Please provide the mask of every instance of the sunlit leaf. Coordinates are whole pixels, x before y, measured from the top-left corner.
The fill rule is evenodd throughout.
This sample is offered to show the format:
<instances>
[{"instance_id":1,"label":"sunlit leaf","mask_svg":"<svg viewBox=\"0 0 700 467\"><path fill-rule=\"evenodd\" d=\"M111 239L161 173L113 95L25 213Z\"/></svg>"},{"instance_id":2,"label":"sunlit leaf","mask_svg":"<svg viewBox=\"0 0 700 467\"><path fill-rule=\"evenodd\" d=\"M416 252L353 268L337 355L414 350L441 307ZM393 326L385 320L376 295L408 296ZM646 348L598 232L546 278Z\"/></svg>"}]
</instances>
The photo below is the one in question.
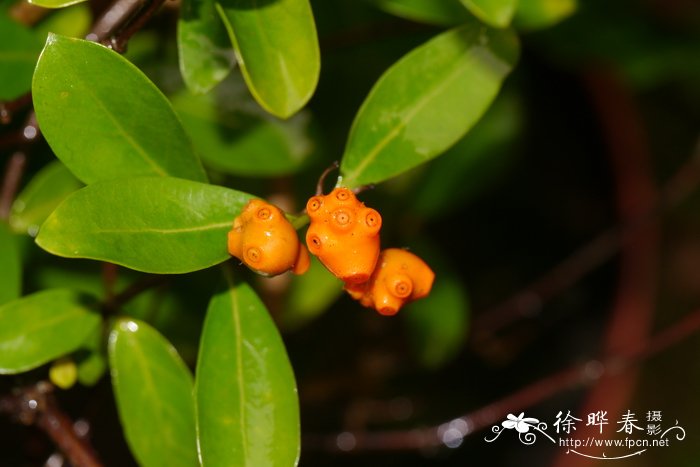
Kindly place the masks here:
<instances>
[{"instance_id":1,"label":"sunlit leaf","mask_svg":"<svg viewBox=\"0 0 700 467\"><path fill-rule=\"evenodd\" d=\"M208 166L221 172L246 176L272 176L288 174L300 168L312 151L313 144L307 133L310 120L309 112L301 111L285 122L268 114L252 100L242 80L229 79L213 92L202 96L194 96L186 92L173 97L173 104L204 162Z\"/></svg>"},{"instance_id":2,"label":"sunlit leaf","mask_svg":"<svg viewBox=\"0 0 700 467\"><path fill-rule=\"evenodd\" d=\"M565 19L574 13L578 6L578 0L520 0L514 18L515 25L519 28L529 30L549 27Z\"/></svg>"},{"instance_id":3,"label":"sunlit leaf","mask_svg":"<svg viewBox=\"0 0 700 467\"><path fill-rule=\"evenodd\" d=\"M86 1L87 0L28 0L28 2L41 7L48 8L62 8Z\"/></svg>"},{"instance_id":4,"label":"sunlit leaf","mask_svg":"<svg viewBox=\"0 0 700 467\"><path fill-rule=\"evenodd\" d=\"M115 323L109 338L109 364L120 418L129 447L141 466L193 467L197 464L194 406L192 394L193 384L192 375L170 343L151 327L141 321L122 319Z\"/></svg>"},{"instance_id":5,"label":"sunlit leaf","mask_svg":"<svg viewBox=\"0 0 700 467\"><path fill-rule=\"evenodd\" d=\"M342 293L343 284L322 265L315 256L312 256L309 270L304 274L294 279L290 287L289 294L286 304L280 317L281 324L287 329L293 330L303 326L323 313Z\"/></svg>"},{"instance_id":6,"label":"sunlit leaf","mask_svg":"<svg viewBox=\"0 0 700 467\"><path fill-rule=\"evenodd\" d=\"M55 289L40 292L9 302L0 307L0 373L5 374L19 373L33 369L79 348L101 321L99 314L92 312L91 302L85 296L69 290Z\"/></svg>"},{"instance_id":7,"label":"sunlit leaf","mask_svg":"<svg viewBox=\"0 0 700 467\"><path fill-rule=\"evenodd\" d=\"M459 0L372 0L370 1L385 11L400 17L424 23L449 26L456 25L472 18Z\"/></svg>"},{"instance_id":8,"label":"sunlit leaf","mask_svg":"<svg viewBox=\"0 0 700 467\"><path fill-rule=\"evenodd\" d=\"M488 24L494 27L505 27L509 25L515 12L519 0L461 0L464 5L478 18Z\"/></svg>"},{"instance_id":9,"label":"sunlit leaf","mask_svg":"<svg viewBox=\"0 0 700 467\"><path fill-rule=\"evenodd\" d=\"M314 19L308 0L220 0L216 5L226 26L246 82L251 92L260 105L272 114L285 119L297 112L311 97L316 87L320 70L320 54Z\"/></svg>"},{"instance_id":10,"label":"sunlit leaf","mask_svg":"<svg viewBox=\"0 0 700 467\"><path fill-rule=\"evenodd\" d=\"M5 223L0 222L0 305L6 303L19 297L21 292L21 283L22 275L20 257L18 249L18 244L14 236Z\"/></svg>"},{"instance_id":11,"label":"sunlit leaf","mask_svg":"<svg viewBox=\"0 0 700 467\"><path fill-rule=\"evenodd\" d=\"M116 52L93 42L51 34L41 55L34 76L32 90L36 114L43 133L57 157L81 180L86 183L129 176L144 175L175 176L205 182L206 176L192 146L167 99L146 77L143 73Z\"/></svg>"},{"instance_id":12,"label":"sunlit leaf","mask_svg":"<svg viewBox=\"0 0 700 467\"><path fill-rule=\"evenodd\" d=\"M183 0L180 9L180 17L178 22L177 41L178 45L180 70L186 85L193 93L204 93L210 90L225 78L235 64L235 58L232 47L223 23L217 11L213 0Z\"/></svg>"},{"instance_id":13,"label":"sunlit leaf","mask_svg":"<svg viewBox=\"0 0 700 467\"><path fill-rule=\"evenodd\" d=\"M17 98L31 89L32 74L41 50L41 41L29 30L18 24L7 16L5 12L0 10L0 100L9 100Z\"/></svg>"},{"instance_id":14,"label":"sunlit leaf","mask_svg":"<svg viewBox=\"0 0 700 467\"><path fill-rule=\"evenodd\" d=\"M230 258L227 249L227 232L231 227L233 220L252 196L222 187L168 177L143 177L100 182L86 187L69 196L51 215L41 227L36 241L39 246L56 255L103 260L146 272L165 273L183 273L206 268Z\"/></svg>"},{"instance_id":15,"label":"sunlit leaf","mask_svg":"<svg viewBox=\"0 0 700 467\"><path fill-rule=\"evenodd\" d=\"M487 28L475 19L460 27L447 31L409 53L395 64L380 78L359 110L352 127L341 166L342 183L351 187L380 182L436 157L456 142L475 124L487 109L498 92L503 80L513 67L519 52L517 39L512 31Z\"/></svg>"},{"instance_id":16,"label":"sunlit leaf","mask_svg":"<svg viewBox=\"0 0 700 467\"><path fill-rule=\"evenodd\" d=\"M263 304L247 284L239 284L214 296L208 309L201 340L196 376L195 391L200 458L203 466L254 466L287 467L296 465L299 455L300 437L299 410L294 375L282 341L275 326Z\"/></svg>"},{"instance_id":17,"label":"sunlit leaf","mask_svg":"<svg viewBox=\"0 0 700 467\"><path fill-rule=\"evenodd\" d=\"M15 232L36 236L39 227L51 213L67 196L80 188L82 184L60 161L54 161L42 168L31 180L17 197L12 206L10 216L10 225Z\"/></svg>"}]
</instances>

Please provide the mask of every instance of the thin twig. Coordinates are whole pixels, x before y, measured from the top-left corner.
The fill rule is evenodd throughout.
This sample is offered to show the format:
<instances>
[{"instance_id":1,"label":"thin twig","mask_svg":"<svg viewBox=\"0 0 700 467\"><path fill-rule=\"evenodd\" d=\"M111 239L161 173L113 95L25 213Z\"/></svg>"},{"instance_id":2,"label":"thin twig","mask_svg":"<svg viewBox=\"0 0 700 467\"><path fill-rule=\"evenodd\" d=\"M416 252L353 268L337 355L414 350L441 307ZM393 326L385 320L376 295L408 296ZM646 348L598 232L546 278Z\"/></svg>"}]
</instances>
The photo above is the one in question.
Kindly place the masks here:
<instances>
[{"instance_id":1,"label":"thin twig","mask_svg":"<svg viewBox=\"0 0 700 467\"><path fill-rule=\"evenodd\" d=\"M0 192L0 219L5 220L9 219L10 210L15 198L26 164L26 157L25 153L21 151L17 151L11 156L6 165L5 173Z\"/></svg>"},{"instance_id":2,"label":"thin twig","mask_svg":"<svg viewBox=\"0 0 700 467\"><path fill-rule=\"evenodd\" d=\"M85 38L101 43L120 53L124 52L130 38L143 27L165 2L165 0L116 0L95 23L91 31Z\"/></svg>"},{"instance_id":3,"label":"thin twig","mask_svg":"<svg viewBox=\"0 0 700 467\"><path fill-rule=\"evenodd\" d=\"M44 431L54 443L75 467L101 467L102 463L98 459L92 448L74 430L72 421L59 407L53 393L53 386L46 382L40 382L35 385L16 390L12 394L3 396L0 400L0 413L4 413L12 417L19 422L26 425L33 425Z\"/></svg>"}]
</instances>

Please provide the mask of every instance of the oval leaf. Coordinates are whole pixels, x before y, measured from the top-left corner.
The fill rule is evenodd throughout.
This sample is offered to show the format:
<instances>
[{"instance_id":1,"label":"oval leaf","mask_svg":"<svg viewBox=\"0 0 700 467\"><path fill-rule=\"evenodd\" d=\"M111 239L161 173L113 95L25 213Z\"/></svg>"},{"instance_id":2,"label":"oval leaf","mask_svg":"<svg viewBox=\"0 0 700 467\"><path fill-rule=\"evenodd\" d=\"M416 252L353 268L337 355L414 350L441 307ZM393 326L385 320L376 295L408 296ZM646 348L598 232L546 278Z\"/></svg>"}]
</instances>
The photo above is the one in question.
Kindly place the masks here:
<instances>
[{"instance_id":1,"label":"oval leaf","mask_svg":"<svg viewBox=\"0 0 700 467\"><path fill-rule=\"evenodd\" d=\"M460 2L460 0L372 0L378 7L385 11L394 15L415 21L438 25L451 26L459 24L466 21L472 17Z\"/></svg>"},{"instance_id":2,"label":"oval leaf","mask_svg":"<svg viewBox=\"0 0 700 467\"><path fill-rule=\"evenodd\" d=\"M210 94L199 96L194 96L188 93L181 93L173 98L173 104L196 147L206 165L221 172L246 176L274 176L290 174L300 168L312 151L313 143L307 133L310 122L309 112L301 112L286 121L282 121L266 113L251 99L243 81L228 80L220 86L228 88L225 96Z\"/></svg>"},{"instance_id":3,"label":"oval leaf","mask_svg":"<svg viewBox=\"0 0 700 467\"><path fill-rule=\"evenodd\" d=\"M299 409L294 376L281 337L263 304L247 284L239 284L214 296L209 305L202 335L196 375L195 392L200 460L203 466L252 466L287 467L297 465L300 443Z\"/></svg>"},{"instance_id":4,"label":"oval leaf","mask_svg":"<svg viewBox=\"0 0 700 467\"><path fill-rule=\"evenodd\" d=\"M291 116L307 103L316 88L320 71L320 54L313 14L308 0L221 0L216 5L227 29L248 87L261 106L274 115L284 118Z\"/></svg>"},{"instance_id":5,"label":"oval leaf","mask_svg":"<svg viewBox=\"0 0 700 467\"><path fill-rule=\"evenodd\" d=\"M93 313L85 296L73 291L56 289L39 292L8 303L0 307L0 374L13 374L30 370L79 348L99 324L101 319L97 313Z\"/></svg>"},{"instance_id":6,"label":"oval leaf","mask_svg":"<svg viewBox=\"0 0 700 467\"><path fill-rule=\"evenodd\" d=\"M144 177L100 182L83 188L66 199L51 215L42 226L36 239L37 245L58 256L86 258L107 261L134 269L156 273L184 273L206 268L230 258L227 249L227 232L231 227L233 220L252 196L222 187L173 178L159 177Z\"/></svg>"},{"instance_id":7,"label":"oval leaf","mask_svg":"<svg viewBox=\"0 0 700 467\"><path fill-rule=\"evenodd\" d=\"M21 292L21 264L17 241L5 223L0 222L0 305L4 304L19 297Z\"/></svg>"},{"instance_id":8,"label":"oval leaf","mask_svg":"<svg viewBox=\"0 0 700 467\"><path fill-rule=\"evenodd\" d=\"M93 42L50 34L37 65L33 81L32 90L36 114L43 133L54 152L79 179L86 183L129 176L142 175L173 176L206 182L206 176L188 138L167 99L143 73L116 52Z\"/></svg>"},{"instance_id":9,"label":"oval leaf","mask_svg":"<svg viewBox=\"0 0 700 467\"><path fill-rule=\"evenodd\" d=\"M177 37L180 70L186 85L193 93L204 93L210 90L226 77L235 64L235 58L232 47L223 23L216 10L213 0L183 0L180 10L180 18L178 22Z\"/></svg>"},{"instance_id":10,"label":"oval leaf","mask_svg":"<svg viewBox=\"0 0 700 467\"><path fill-rule=\"evenodd\" d=\"M532 30L550 27L572 15L576 10L578 6L578 0L519 0L519 2L515 16L515 24L519 29Z\"/></svg>"},{"instance_id":11,"label":"oval leaf","mask_svg":"<svg viewBox=\"0 0 700 467\"><path fill-rule=\"evenodd\" d=\"M505 76L510 72L518 57L519 48L516 36L509 30L497 30L486 27L474 19L463 26L447 31L406 55L383 75L371 91L355 118L341 165L343 184L351 187L383 181L435 157L450 147L476 123L495 97Z\"/></svg>"},{"instance_id":12,"label":"oval leaf","mask_svg":"<svg viewBox=\"0 0 700 467\"><path fill-rule=\"evenodd\" d=\"M28 0L29 3L42 7L47 8L62 8L86 1L87 0Z\"/></svg>"},{"instance_id":13,"label":"oval leaf","mask_svg":"<svg viewBox=\"0 0 700 467\"><path fill-rule=\"evenodd\" d=\"M170 343L151 327L142 322L134 320L120 320L115 323L109 339L109 361L113 386L120 418L129 447L141 466L191 467L197 465L194 407L192 395L193 384L191 373Z\"/></svg>"},{"instance_id":14,"label":"oval leaf","mask_svg":"<svg viewBox=\"0 0 700 467\"><path fill-rule=\"evenodd\" d=\"M32 74L41 50L41 43L32 32L6 16L5 12L0 11L0 100L9 100L14 99L29 91L31 87Z\"/></svg>"},{"instance_id":15,"label":"oval leaf","mask_svg":"<svg viewBox=\"0 0 700 467\"><path fill-rule=\"evenodd\" d=\"M484 22L494 27L507 27L510 23L516 10L517 0L461 0L464 5L478 18Z\"/></svg>"},{"instance_id":16,"label":"oval leaf","mask_svg":"<svg viewBox=\"0 0 700 467\"><path fill-rule=\"evenodd\" d=\"M63 199L84 185L59 161L54 161L40 170L17 197L12 206L10 216L10 224L15 232L28 234L33 237L37 234L39 227Z\"/></svg>"}]
</instances>

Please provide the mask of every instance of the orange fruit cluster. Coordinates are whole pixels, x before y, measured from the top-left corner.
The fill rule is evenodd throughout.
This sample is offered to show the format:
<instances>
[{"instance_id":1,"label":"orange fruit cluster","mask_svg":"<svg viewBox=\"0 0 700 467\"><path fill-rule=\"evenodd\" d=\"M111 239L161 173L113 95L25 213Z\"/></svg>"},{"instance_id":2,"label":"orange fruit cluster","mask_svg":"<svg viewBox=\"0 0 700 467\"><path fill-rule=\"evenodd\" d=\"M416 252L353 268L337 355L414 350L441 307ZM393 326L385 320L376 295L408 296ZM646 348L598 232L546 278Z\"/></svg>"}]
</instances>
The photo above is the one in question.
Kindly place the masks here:
<instances>
[{"instance_id":1,"label":"orange fruit cluster","mask_svg":"<svg viewBox=\"0 0 700 467\"><path fill-rule=\"evenodd\" d=\"M269 276L277 275L290 270L295 274L303 274L309 268L310 260L307 249L299 240L296 231L280 209L273 205L258 199L252 199L244 208L240 215L235 218L232 230L228 232L228 252L239 259L251 269L258 273Z\"/></svg>"},{"instance_id":2,"label":"orange fruit cluster","mask_svg":"<svg viewBox=\"0 0 700 467\"><path fill-rule=\"evenodd\" d=\"M251 200L234 221L232 229L228 234L228 251L257 273L272 277L290 270L295 274L303 274L310 267L309 251L316 256L329 271L345 283L345 290L365 307L375 308L381 315L394 315L408 302L422 298L429 294L434 280L434 273L422 259L407 250L390 248L380 251L380 231L382 224L381 215L375 210L364 205L349 188L340 187L325 195L315 195L308 200L306 208L310 223L306 236L307 249L299 240L296 231L280 209L273 205L258 199Z\"/></svg>"},{"instance_id":3,"label":"orange fruit cluster","mask_svg":"<svg viewBox=\"0 0 700 467\"><path fill-rule=\"evenodd\" d=\"M329 194L313 196L307 203L307 210L310 220L306 238L308 248L330 272L345 282L345 290L364 306L374 308L382 315L395 315L405 303L427 296L434 280L434 273L422 259L407 250L391 248L380 251L380 232L382 221L381 216L376 210L366 207L348 188L338 187Z\"/></svg>"}]
</instances>

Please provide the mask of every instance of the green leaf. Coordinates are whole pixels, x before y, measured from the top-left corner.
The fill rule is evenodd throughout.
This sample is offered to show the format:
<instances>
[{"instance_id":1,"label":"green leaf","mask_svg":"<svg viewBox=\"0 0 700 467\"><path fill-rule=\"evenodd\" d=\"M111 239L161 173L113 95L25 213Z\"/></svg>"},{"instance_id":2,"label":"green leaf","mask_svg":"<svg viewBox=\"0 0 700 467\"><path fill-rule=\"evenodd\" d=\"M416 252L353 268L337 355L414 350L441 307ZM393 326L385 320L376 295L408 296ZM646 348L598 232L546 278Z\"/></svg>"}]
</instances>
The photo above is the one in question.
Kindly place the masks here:
<instances>
[{"instance_id":1,"label":"green leaf","mask_svg":"<svg viewBox=\"0 0 700 467\"><path fill-rule=\"evenodd\" d=\"M0 100L12 100L30 91L31 87L32 74L41 50L41 43L31 31L18 24L7 16L5 12L0 12Z\"/></svg>"},{"instance_id":2,"label":"green leaf","mask_svg":"<svg viewBox=\"0 0 700 467\"><path fill-rule=\"evenodd\" d=\"M287 467L296 465L299 456L300 440L299 409L294 375L281 338L264 305L247 284L239 284L214 296L209 305L202 335L196 375L195 394L197 413L198 441L201 464L207 466L254 466Z\"/></svg>"},{"instance_id":3,"label":"green leaf","mask_svg":"<svg viewBox=\"0 0 700 467\"><path fill-rule=\"evenodd\" d=\"M227 29L248 87L261 106L274 115L283 118L291 116L307 103L316 88L320 71L320 54L313 14L308 0L220 0L216 5Z\"/></svg>"},{"instance_id":4,"label":"green leaf","mask_svg":"<svg viewBox=\"0 0 700 467\"><path fill-rule=\"evenodd\" d=\"M490 29L474 19L462 26L448 31L413 50L390 68L376 83L358 112L352 127L341 166L344 185L352 187L384 181L441 154L458 140L479 120L498 92L502 82L517 60L519 48L516 36L509 30Z\"/></svg>"},{"instance_id":5,"label":"green leaf","mask_svg":"<svg viewBox=\"0 0 700 467\"><path fill-rule=\"evenodd\" d=\"M13 235L5 223L0 222L0 305L4 304L19 297L21 293L21 284L22 274L20 256L17 242Z\"/></svg>"},{"instance_id":6,"label":"green leaf","mask_svg":"<svg viewBox=\"0 0 700 467\"><path fill-rule=\"evenodd\" d=\"M107 261L145 272L162 273L184 273L206 268L230 258L227 249L227 234L234 219L253 196L222 187L174 178L160 177L143 177L139 178L106 181L87 186L68 197L51 215L42 226L36 239L37 245L58 256L85 258Z\"/></svg>"},{"instance_id":7,"label":"green leaf","mask_svg":"<svg viewBox=\"0 0 700 467\"><path fill-rule=\"evenodd\" d=\"M173 98L173 105L206 165L224 173L247 176L276 176L290 174L300 168L312 152L313 143L307 134L311 115L303 110L285 122L266 114L251 98L242 80L231 79L222 84L219 89L225 88L221 94L212 93L202 96L196 96L183 92Z\"/></svg>"},{"instance_id":8,"label":"green leaf","mask_svg":"<svg viewBox=\"0 0 700 467\"><path fill-rule=\"evenodd\" d=\"M54 161L41 169L32 179L17 197L12 206L9 220L12 228L15 232L28 234L33 237L37 234L39 227L51 213L67 196L80 188L82 184L60 161Z\"/></svg>"},{"instance_id":9,"label":"green leaf","mask_svg":"<svg viewBox=\"0 0 700 467\"><path fill-rule=\"evenodd\" d=\"M370 0L383 10L394 15L414 21L437 25L450 26L456 25L468 20L472 17L460 2L460 0Z\"/></svg>"},{"instance_id":10,"label":"green leaf","mask_svg":"<svg viewBox=\"0 0 700 467\"><path fill-rule=\"evenodd\" d=\"M285 329L294 330L299 328L316 318L326 310L341 295L344 284L333 275L312 255L309 270L304 274L295 278L291 284L286 305L280 317L281 324Z\"/></svg>"},{"instance_id":11,"label":"green leaf","mask_svg":"<svg viewBox=\"0 0 700 467\"><path fill-rule=\"evenodd\" d=\"M206 93L224 79L230 72L236 62L232 47L223 23L216 10L213 0L183 0L180 10L180 17L178 22L177 39L180 70L186 85L194 93Z\"/></svg>"},{"instance_id":12,"label":"green leaf","mask_svg":"<svg viewBox=\"0 0 700 467\"><path fill-rule=\"evenodd\" d=\"M97 328L86 340L80 351L76 352L75 357L75 361L77 365L77 378L80 384L84 386L94 386L102 377L107 369L106 350L103 341L104 337L102 328Z\"/></svg>"},{"instance_id":13,"label":"green leaf","mask_svg":"<svg viewBox=\"0 0 700 467\"><path fill-rule=\"evenodd\" d=\"M100 323L101 319L99 315L91 311L90 301L83 295L70 290L55 289L39 292L10 302L0 307L0 374L12 374L27 371L40 366L56 358L78 349Z\"/></svg>"},{"instance_id":14,"label":"green leaf","mask_svg":"<svg viewBox=\"0 0 700 467\"><path fill-rule=\"evenodd\" d=\"M123 319L116 322L112 329L109 340L109 361L113 386L120 418L126 439L133 454L141 466L193 467L197 464L194 406L192 394L193 384L192 375L170 343L151 327L140 321Z\"/></svg>"},{"instance_id":15,"label":"green leaf","mask_svg":"<svg viewBox=\"0 0 700 467\"><path fill-rule=\"evenodd\" d=\"M463 208L465 203L487 189L494 188L499 177L506 173L517 154L516 140L522 130L524 117L520 103L512 93L502 92L473 129L444 154L430 164L426 171L420 174L420 182L411 184L411 215L431 219L444 215L456 209Z\"/></svg>"},{"instance_id":16,"label":"green leaf","mask_svg":"<svg viewBox=\"0 0 700 467\"><path fill-rule=\"evenodd\" d=\"M511 22L517 6L518 0L461 0L464 5L478 18L487 24L499 28L507 27Z\"/></svg>"},{"instance_id":17,"label":"green leaf","mask_svg":"<svg viewBox=\"0 0 700 467\"><path fill-rule=\"evenodd\" d=\"M167 99L143 73L116 52L93 42L50 34L35 70L32 90L36 114L44 136L56 155L79 179L88 184L100 180L141 175L173 176L206 182L206 176L188 138Z\"/></svg>"},{"instance_id":18,"label":"green leaf","mask_svg":"<svg viewBox=\"0 0 700 467\"><path fill-rule=\"evenodd\" d=\"M92 21L92 15L88 3L80 3L53 13L40 22L34 29L37 35L42 38L47 37L49 33L54 33L71 37L83 37L89 32Z\"/></svg>"},{"instance_id":19,"label":"green leaf","mask_svg":"<svg viewBox=\"0 0 700 467\"><path fill-rule=\"evenodd\" d=\"M514 22L519 29L530 30L540 29L552 26L568 17L574 13L578 7L578 0L519 0Z\"/></svg>"},{"instance_id":20,"label":"green leaf","mask_svg":"<svg viewBox=\"0 0 700 467\"><path fill-rule=\"evenodd\" d=\"M42 7L47 8L62 8L86 1L87 0L28 0L29 3Z\"/></svg>"},{"instance_id":21,"label":"green leaf","mask_svg":"<svg viewBox=\"0 0 700 467\"><path fill-rule=\"evenodd\" d=\"M406 320L408 332L414 350L422 364L429 368L437 368L453 358L465 344L469 322L469 303L464 290L464 286L456 279L454 274L442 274L434 284L429 296L410 304L402 314Z\"/></svg>"}]
</instances>

